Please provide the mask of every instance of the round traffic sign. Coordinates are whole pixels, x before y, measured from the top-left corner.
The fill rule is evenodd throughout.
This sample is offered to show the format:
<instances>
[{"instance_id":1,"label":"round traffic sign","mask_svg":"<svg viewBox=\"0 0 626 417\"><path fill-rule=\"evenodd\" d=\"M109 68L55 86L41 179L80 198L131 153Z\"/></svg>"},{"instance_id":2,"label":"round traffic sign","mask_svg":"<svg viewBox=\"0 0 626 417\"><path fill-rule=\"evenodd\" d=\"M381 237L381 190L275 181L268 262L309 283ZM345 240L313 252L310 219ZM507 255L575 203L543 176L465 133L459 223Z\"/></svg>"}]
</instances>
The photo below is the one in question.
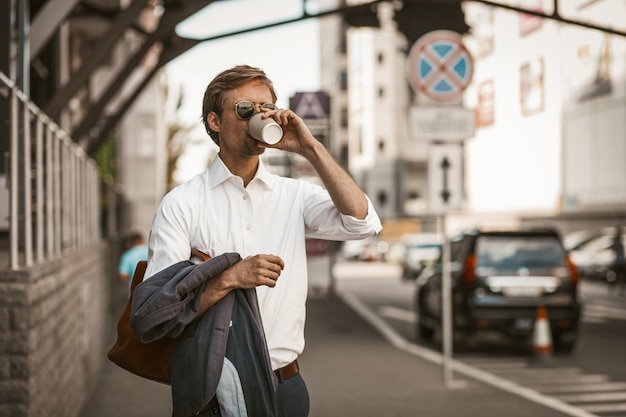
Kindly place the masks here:
<instances>
[{"instance_id":1,"label":"round traffic sign","mask_svg":"<svg viewBox=\"0 0 626 417\"><path fill-rule=\"evenodd\" d=\"M452 31L440 30L427 33L416 41L410 50L407 63L407 69L409 81L416 92L421 93L436 101L451 101L460 97L471 81L473 73L473 61L471 55L463 44L461 35Z\"/></svg>"}]
</instances>

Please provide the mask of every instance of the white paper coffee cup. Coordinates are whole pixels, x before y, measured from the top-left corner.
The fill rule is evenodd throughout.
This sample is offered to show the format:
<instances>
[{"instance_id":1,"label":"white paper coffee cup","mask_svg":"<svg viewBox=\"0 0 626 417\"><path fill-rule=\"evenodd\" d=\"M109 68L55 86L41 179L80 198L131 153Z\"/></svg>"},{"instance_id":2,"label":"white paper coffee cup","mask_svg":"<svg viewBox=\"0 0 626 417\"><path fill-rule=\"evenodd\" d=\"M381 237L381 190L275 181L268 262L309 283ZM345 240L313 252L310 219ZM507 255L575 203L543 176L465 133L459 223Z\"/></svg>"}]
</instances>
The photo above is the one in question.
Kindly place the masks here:
<instances>
[{"instance_id":1,"label":"white paper coffee cup","mask_svg":"<svg viewBox=\"0 0 626 417\"><path fill-rule=\"evenodd\" d=\"M255 139L262 142L273 145L280 141L283 135L283 131L279 124L271 117L264 119L260 116L264 114L260 112L255 114L248 120L247 127L247 131L250 136Z\"/></svg>"}]
</instances>

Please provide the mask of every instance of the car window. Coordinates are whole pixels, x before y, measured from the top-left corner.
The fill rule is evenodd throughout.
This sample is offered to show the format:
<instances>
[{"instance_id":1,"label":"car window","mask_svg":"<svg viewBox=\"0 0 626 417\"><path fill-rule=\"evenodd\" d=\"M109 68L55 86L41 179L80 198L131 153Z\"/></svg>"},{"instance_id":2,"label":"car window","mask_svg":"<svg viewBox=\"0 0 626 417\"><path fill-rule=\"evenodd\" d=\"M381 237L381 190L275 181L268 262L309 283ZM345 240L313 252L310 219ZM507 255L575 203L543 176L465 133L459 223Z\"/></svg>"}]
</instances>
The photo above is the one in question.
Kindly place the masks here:
<instances>
[{"instance_id":1,"label":"car window","mask_svg":"<svg viewBox=\"0 0 626 417\"><path fill-rule=\"evenodd\" d=\"M612 246L614 238L612 235L606 235L597 238L586 245L581 249L590 253L595 253L612 249ZM622 238L623 245L626 244L626 234Z\"/></svg>"},{"instance_id":2,"label":"car window","mask_svg":"<svg viewBox=\"0 0 626 417\"><path fill-rule=\"evenodd\" d=\"M500 269L535 268L566 266L565 253L557 239L547 236L491 236L487 235L478 237L476 244L477 267Z\"/></svg>"},{"instance_id":3,"label":"car window","mask_svg":"<svg viewBox=\"0 0 626 417\"><path fill-rule=\"evenodd\" d=\"M437 243L426 243L422 244L412 244L407 247L410 249L436 249L441 248L441 244Z\"/></svg>"}]
</instances>

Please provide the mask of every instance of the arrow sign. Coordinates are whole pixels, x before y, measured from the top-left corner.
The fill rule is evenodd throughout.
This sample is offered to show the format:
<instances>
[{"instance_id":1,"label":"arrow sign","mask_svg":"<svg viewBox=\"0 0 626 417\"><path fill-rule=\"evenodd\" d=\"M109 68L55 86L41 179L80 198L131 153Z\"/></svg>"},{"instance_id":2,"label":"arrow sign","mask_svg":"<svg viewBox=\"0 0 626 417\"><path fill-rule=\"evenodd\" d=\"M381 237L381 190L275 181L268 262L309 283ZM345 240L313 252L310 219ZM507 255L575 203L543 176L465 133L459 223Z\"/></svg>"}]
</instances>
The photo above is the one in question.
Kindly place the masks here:
<instances>
[{"instance_id":1,"label":"arrow sign","mask_svg":"<svg viewBox=\"0 0 626 417\"><path fill-rule=\"evenodd\" d=\"M442 144L431 144L429 148L428 171L428 185L429 211L434 214L438 214L455 211L459 211L461 208L463 191L462 188L462 145L457 143L444 143Z\"/></svg>"},{"instance_id":2,"label":"arrow sign","mask_svg":"<svg viewBox=\"0 0 626 417\"><path fill-rule=\"evenodd\" d=\"M303 119L307 120L311 119L318 120L327 120L329 117L329 96L324 92L318 91L320 92L300 93L296 93L290 100L290 108Z\"/></svg>"},{"instance_id":3,"label":"arrow sign","mask_svg":"<svg viewBox=\"0 0 626 417\"><path fill-rule=\"evenodd\" d=\"M448 203L449 197L450 199L450 194L448 182L448 171L450 168L450 163L447 157L444 156L442 160L440 165L442 170L443 176L443 188L441 192L441 196L444 202L444 203Z\"/></svg>"}]
</instances>

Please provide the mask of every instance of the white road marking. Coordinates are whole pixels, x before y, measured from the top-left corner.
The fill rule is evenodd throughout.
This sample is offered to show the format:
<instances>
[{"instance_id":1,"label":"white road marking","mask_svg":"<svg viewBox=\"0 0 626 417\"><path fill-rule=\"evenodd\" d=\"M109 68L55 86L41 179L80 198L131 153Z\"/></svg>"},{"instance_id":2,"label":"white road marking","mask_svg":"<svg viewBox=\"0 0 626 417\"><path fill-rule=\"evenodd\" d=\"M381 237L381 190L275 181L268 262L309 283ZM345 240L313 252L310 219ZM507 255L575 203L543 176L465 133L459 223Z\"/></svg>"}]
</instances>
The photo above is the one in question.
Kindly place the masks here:
<instances>
[{"instance_id":1,"label":"white road marking","mask_svg":"<svg viewBox=\"0 0 626 417\"><path fill-rule=\"evenodd\" d=\"M417 321L417 316L415 312L408 310L390 306L384 306L378 309L380 316L406 322L410 324L415 324Z\"/></svg>"},{"instance_id":2,"label":"white road marking","mask_svg":"<svg viewBox=\"0 0 626 417\"><path fill-rule=\"evenodd\" d=\"M540 391L548 393L578 392L603 391L622 390L626 390L626 382L608 382L606 383L586 384L568 385L552 386L540 387L536 388Z\"/></svg>"},{"instance_id":3,"label":"white road marking","mask_svg":"<svg viewBox=\"0 0 626 417\"><path fill-rule=\"evenodd\" d=\"M571 405L553 397L546 396L534 390L461 362L452 359L452 367L455 371L526 399L574 417L599 417L586 409ZM347 293L338 292L338 296L348 305L375 328L394 346L409 353L419 356L436 364L443 364L442 354L409 342L369 309L355 297Z\"/></svg>"},{"instance_id":4,"label":"white road marking","mask_svg":"<svg viewBox=\"0 0 626 417\"><path fill-rule=\"evenodd\" d=\"M612 404L608 404L586 405L582 407L589 412L596 413L613 413L617 412L626 411L626 403L614 403Z\"/></svg>"},{"instance_id":5,"label":"white road marking","mask_svg":"<svg viewBox=\"0 0 626 417\"><path fill-rule=\"evenodd\" d=\"M510 369L510 370L521 369L525 369L527 365L526 361L518 360L513 358L509 359L499 358L494 359L492 358L468 358L465 362L469 363L481 368L496 371L500 370L504 371Z\"/></svg>"},{"instance_id":6,"label":"white road marking","mask_svg":"<svg viewBox=\"0 0 626 417\"><path fill-rule=\"evenodd\" d=\"M509 375L513 378L519 375L529 375L532 377L540 376L544 374L547 376L566 376L571 377L579 374L582 372L580 368L576 367L565 367L542 369L544 368L531 368L526 367L522 368L512 369L507 369L501 370L495 369L491 370L499 375L503 375L504 374Z\"/></svg>"},{"instance_id":7,"label":"white road marking","mask_svg":"<svg viewBox=\"0 0 626 417\"><path fill-rule=\"evenodd\" d=\"M598 317L614 319L621 320L626 320L626 309L617 307L606 306L597 304L585 304L583 312L583 316Z\"/></svg>"},{"instance_id":8,"label":"white road marking","mask_svg":"<svg viewBox=\"0 0 626 417\"><path fill-rule=\"evenodd\" d=\"M607 375L596 374L576 375L574 379L570 376L556 375L554 378L549 375L539 375L526 374L511 378L518 382L533 386L536 384L548 385L547 384L555 385L577 383L583 384L594 383L602 383L610 381Z\"/></svg>"},{"instance_id":9,"label":"white road marking","mask_svg":"<svg viewBox=\"0 0 626 417\"><path fill-rule=\"evenodd\" d=\"M597 402L614 401L626 401L626 390L621 392L606 392L596 393L580 394L560 395L556 395L555 397L567 402L576 403Z\"/></svg>"}]
</instances>

